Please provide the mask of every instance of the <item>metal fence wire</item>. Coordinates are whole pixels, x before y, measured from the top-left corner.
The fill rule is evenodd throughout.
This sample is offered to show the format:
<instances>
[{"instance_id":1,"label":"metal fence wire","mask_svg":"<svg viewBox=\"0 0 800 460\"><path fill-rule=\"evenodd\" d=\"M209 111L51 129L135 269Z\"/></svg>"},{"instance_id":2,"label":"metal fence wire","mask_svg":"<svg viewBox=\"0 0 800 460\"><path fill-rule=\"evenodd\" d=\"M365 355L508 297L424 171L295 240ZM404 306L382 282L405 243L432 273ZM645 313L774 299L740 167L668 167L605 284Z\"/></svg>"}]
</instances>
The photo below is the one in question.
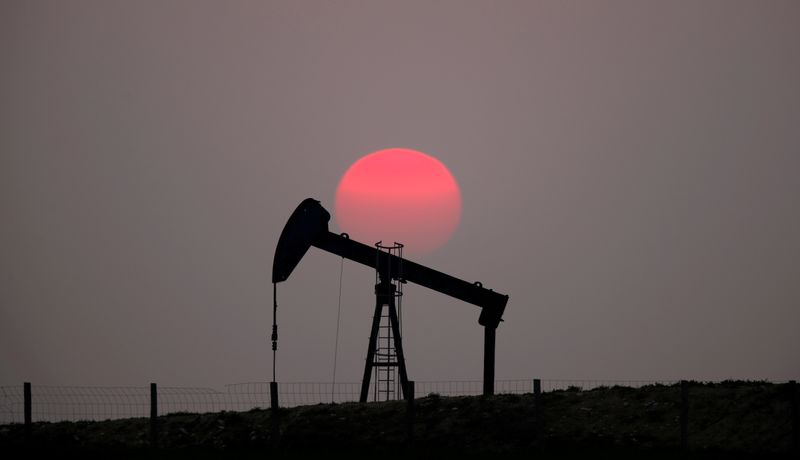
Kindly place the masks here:
<instances>
[{"instance_id":1,"label":"metal fence wire","mask_svg":"<svg viewBox=\"0 0 800 460\"><path fill-rule=\"evenodd\" d=\"M85 421L146 417L150 414L150 386L110 387L84 386L53 386L31 385L32 398L31 417L33 422L42 421ZM268 382L253 382L227 385L222 391L210 388L194 387L158 387L158 415L182 412L197 413L228 411L247 411L258 408L264 409L270 407L270 386ZM282 408L333 402L338 403L356 402L359 398L361 383L284 382L279 384L279 403ZM657 384L672 385L679 381L659 380L552 380L542 379L541 384L542 391L551 391L573 389L590 390L594 388L615 386L638 387ZM433 393L443 396L470 396L482 394L482 380L449 380L445 381L416 381L415 388L416 397L423 397ZM24 422L24 394L22 385L0 386L0 424ZM520 394L533 392L533 379L496 380L494 391L498 394Z\"/></svg>"}]
</instances>

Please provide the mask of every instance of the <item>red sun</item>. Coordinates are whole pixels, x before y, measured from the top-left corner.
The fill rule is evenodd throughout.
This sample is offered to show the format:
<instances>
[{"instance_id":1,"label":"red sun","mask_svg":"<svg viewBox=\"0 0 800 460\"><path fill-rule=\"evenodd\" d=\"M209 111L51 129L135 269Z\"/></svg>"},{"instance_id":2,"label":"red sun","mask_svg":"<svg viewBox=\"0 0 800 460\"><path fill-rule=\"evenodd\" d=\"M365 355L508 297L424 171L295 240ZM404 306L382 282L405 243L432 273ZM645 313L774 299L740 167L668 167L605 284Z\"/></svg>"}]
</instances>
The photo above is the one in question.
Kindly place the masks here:
<instances>
[{"instance_id":1,"label":"red sun","mask_svg":"<svg viewBox=\"0 0 800 460\"><path fill-rule=\"evenodd\" d=\"M371 245L381 240L385 245L397 242L404 244L406 253L415 254L427 253L445 244L458 226L461 212L461 194L455 179L446 167L437 159L418 151L402 148L393 148L374 152L359 159L345 172L337 187L335 201L335 217L341 230L347 233L354 239Z\"/></svg>"}]
</instances>

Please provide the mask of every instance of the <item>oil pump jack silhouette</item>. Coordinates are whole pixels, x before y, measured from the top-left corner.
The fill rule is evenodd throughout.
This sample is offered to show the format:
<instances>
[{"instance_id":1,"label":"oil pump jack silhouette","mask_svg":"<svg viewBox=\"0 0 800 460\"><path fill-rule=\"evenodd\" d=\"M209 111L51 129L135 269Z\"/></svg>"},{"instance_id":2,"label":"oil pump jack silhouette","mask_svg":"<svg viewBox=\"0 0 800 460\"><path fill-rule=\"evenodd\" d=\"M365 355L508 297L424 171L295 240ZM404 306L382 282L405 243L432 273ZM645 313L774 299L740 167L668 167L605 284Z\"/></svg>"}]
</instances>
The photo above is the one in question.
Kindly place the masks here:
<instances>
[{"instance_id":1,"label":"oil pump jack silhouette","mask_svg":"<svg viewBox=\"0 0 800 460\"><path fill-rule=\"evenodd\" d=\"M395 302L396 295L394 281L415 283L441 293L481 307L481 312L477 322L484 327L484 354L483 395L494 394L495 348L496 330L502 318L509 297L483 287L480 282L471 283L388 253L380 252L379 248L354 241L345 234L338 235L327 230L331 214L322 207L319 201L309 198L301 203L289 218L280 236L274 258L272 280L275 285L286 280L311 246L376 269L378 281L375 287L376 301L376 313L373 320L360 396L360 402L366 402L369 389L371 370L376 365L374 361L380 313L384 307L388 306L396 357L395 362L386 364L398 366L403 395L407 400L410 395ZM273 324L273 352L277 338L277 328Z\"/></svg>"}]
</instances>

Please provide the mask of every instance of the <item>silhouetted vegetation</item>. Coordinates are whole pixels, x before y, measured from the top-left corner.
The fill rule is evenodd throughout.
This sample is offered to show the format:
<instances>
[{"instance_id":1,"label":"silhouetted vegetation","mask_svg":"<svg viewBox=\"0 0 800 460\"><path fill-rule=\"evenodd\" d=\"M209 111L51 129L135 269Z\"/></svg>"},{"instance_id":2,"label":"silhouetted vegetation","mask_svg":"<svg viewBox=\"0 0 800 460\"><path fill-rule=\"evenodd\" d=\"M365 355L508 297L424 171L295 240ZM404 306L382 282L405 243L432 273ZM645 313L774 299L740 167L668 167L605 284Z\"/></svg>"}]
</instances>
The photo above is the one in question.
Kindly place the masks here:
<instances>
[{"instance_id":1,"label":"silhouetted vegetation","mask_svg":"<svg viewBox=\"0 0 800 460\"><path fill-rule=\"evenodd\" d=\"M670 457L683 455L680 449L680 387L655 385L640 388L606 387L585 391L576 388L542 394L540 411L535 407L533 395L499 395L491 397L442 397L434 393L416 400L412 439L410 439L406 402L328 404L282 409L275 415L269 410L199 414L178 413L159 417L158 452L150 448L148 419L131 419L96 422L35 423L30 444L26 446L22 424L0 426L0 453L15 449L53 449L59 452L104 453L132 456L157 454L166 457L234 452L272 458L317 453L350 453L357 457L379 453L388 456L438 454L475 456L534 453L547 457L569 453L580 453ZM725 382L715 384L691 383L689 403L689 449L691 456L789 456L792 449L792 419L789 386L762 382Z\"/></svg>"}]
</instances>

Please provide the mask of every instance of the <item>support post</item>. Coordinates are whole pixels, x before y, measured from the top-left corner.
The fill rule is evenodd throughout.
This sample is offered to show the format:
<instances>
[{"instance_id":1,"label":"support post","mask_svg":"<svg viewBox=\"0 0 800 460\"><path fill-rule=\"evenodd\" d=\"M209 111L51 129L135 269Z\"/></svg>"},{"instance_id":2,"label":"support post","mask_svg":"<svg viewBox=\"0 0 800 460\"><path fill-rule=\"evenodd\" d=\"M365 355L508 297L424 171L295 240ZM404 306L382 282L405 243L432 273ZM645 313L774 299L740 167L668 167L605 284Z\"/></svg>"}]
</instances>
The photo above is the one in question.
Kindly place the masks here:
<instances>
[{"instance_id":1,"label":"support post","mask_svg":"<svg viewBox=\"0 0 800 460\"><path fill-rule=\"evenodd\" d=\"M534 436L538 443L543 439L542 432L543 419L542 414L541 391L541 379L534 379L533 384L534 406Z\"/></svg>"},{"instance_id":2,"label":"support post","mask_svg":"<svg viewBox=\"0 0 800 460\"><path fill-rule=\"evenodd\" d=\"M31 382L24 382L24 433L26 442L31 442L32 426L32 407Z\"/></svg>"},{"instance_id":3,"label":"support post","mask_svg":"<svg viewBox=\"0 0 800 460\"><path fill-rule=\"evenodd\" d=\"M797 381L791 380L789 383L789 395L791 407L792 421L792 445L793 453L797 454L800 453L800 404L797 385Z\"/></svg>"},{"instance_id":4,"label":"support post","mask_svg":"<svg viewBox=\"0 0 800 460\"><path fill-rule=\"evenodd\" d=\"M279 443L281 435L280 430L280 419L279 402L278 383L275 381L270 381L270 410L271 432L271 442L273 446L277 446Z\"/></svg>"},{"instance_id":5,"label":"support post","mask_svg":"<svg viewBox=\"0 0 800 460\"><path fill-rule=\"evenodd\" d=\"M279 408L279 402L278 383L273 380L270 384L270 406L273 411L277 411Z\"/></svg>"},{"instance_id":6,"label":"support post","mask_svg":"<svg viewBox=\"0 0 800 460\"><path fill-rule=\"evenodd\" d=\"M365 403L368 397L370 380L374 362L376 344L379 330L380 320L383 304L382 284L376 284L375 288L376 298L376 305L371 328L363 377L359 401Z\"/></svg>"},{"instance_id":7,"label":"support post","mask_svg":"<svg viewBox=\"0 0 800 460\"><path fill-rule=\"evenodd\" d=\"M399 370L402 391L405 399L409 400L413 400L413 390L408 389L409 383L402 344L402 338L400 334L398 317L393 296L389 300L389 312L397 363Z\"/></svg>"},{"instance_id":8,"label":"support post","mask_svg":"<svg viewBox=\"0 0 800 460\"><path fill-rule=\"evenodd\" d=\"M680 416L681 449L685 451L688 449L688 415L689 411L688 402L688 383L685 379L680 382L681 397Z\"/></svg>"},{"instance_id":9,"label":"support post","mask_svg":"<svg viewBox=\"0 0 800 460\"><path fill-rule=\"evenodd\" d=\"M413 442L414 434L415 408L414 402L415 398L415 381L408 381L404 390L407 402L407 439L409 443Z\"/></svg>"},{"instance_id":10,"label":"support post","mask_svg":"<svg viewBox=\"0 0 800 460\"><path fill-rule=\"evenodd\" d=\"M494 394L495 357L496 328L488 325L484 327L484 365L483 388L483 396L489 396Z\"/></svg>"},{"instance_id":11,"label":"support post","mask_svg":"<svg viewBox=\"0 0 800 460\"><path fill-rule=\"evenodd\" d=\"M151 383L150 386L150 441L151 447L157 447L158 443L157 419L158 415L158 408L157 387L157 383Z\"/></svg>"}]
</instances>

